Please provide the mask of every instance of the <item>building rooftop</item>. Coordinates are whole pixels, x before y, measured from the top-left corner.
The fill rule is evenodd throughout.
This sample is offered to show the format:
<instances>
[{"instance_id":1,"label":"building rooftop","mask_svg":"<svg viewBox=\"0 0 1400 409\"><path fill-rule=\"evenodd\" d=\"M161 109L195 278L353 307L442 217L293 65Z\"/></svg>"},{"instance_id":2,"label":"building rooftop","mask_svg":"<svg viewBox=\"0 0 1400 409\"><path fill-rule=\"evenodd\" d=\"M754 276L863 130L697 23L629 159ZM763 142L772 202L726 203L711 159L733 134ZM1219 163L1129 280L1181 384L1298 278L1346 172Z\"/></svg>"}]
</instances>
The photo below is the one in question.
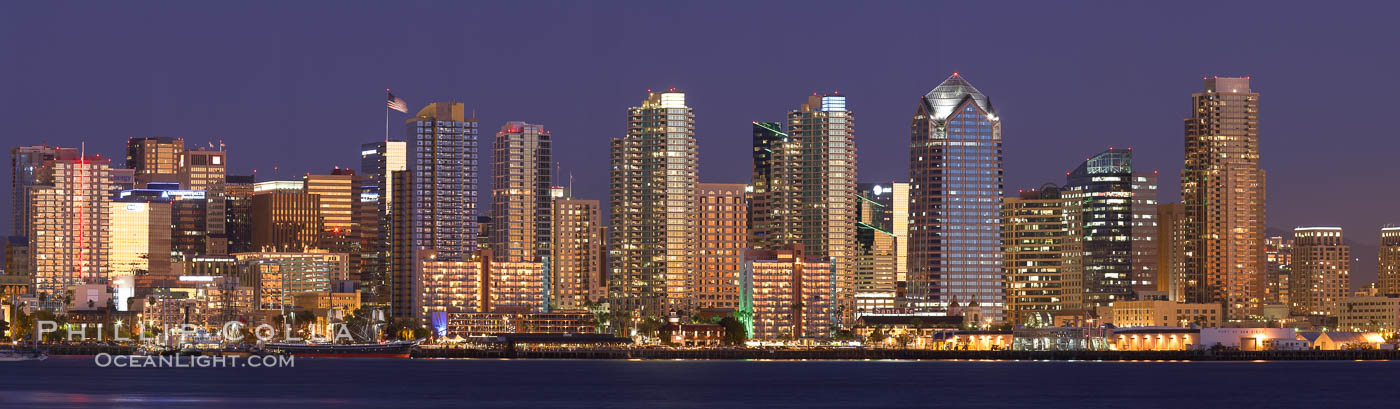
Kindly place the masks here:
<instances>
[{"instance_id":1,"label":"building rooftop","mask_svg":"<svg viewBox=\"0 0 1400 409\"><path fill-rule=\"evenodd\" d=\"M924 95L923 100L933 114L934 119L939 121L946 120L963 101L970 98L983 110L990 114L995 115L995 111L986 95L982 93L957 73L955 73L939 85Z\"/></svg>"}]
</instances>

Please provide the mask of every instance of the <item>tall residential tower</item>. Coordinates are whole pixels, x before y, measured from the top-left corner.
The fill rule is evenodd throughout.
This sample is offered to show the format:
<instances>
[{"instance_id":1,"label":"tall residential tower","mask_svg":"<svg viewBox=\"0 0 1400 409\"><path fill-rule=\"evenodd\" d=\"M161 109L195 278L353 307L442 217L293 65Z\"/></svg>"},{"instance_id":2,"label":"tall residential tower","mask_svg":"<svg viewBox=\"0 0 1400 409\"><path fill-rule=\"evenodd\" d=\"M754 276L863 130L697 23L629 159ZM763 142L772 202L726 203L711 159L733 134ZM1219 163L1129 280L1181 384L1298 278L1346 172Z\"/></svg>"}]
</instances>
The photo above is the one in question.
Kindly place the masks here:
<instances>
[{"instance_id":1,"label":"tall residential tower","mask_svg":"<svg viewBox=\"0 0 1400 409\"><path fill-rule=\"evenodd\" d=\"M1192 95L1192 115L1185 119L1185 159L1181 183L1182 202L1184 206L1185 239L1184 294L1187 302L1223 304L1227 319L1240 320L1258 314L1264 291L1265 172L1259 167L1258 110L1259 94L1251 91L1249 78L1212 77L1204 79L1204 91Z\"/></svg>"},{"instance_id":2,"label":"tall residential tower","mask_svg":"<svg viewBox=\"0 0 1400 409\"><path fill-rule=\"evenodd\" d=\"M696 186L698 182L698 148L694 134L694 117L691 108L686 105L685 92L673 90L662 92L652 92L640 106L628 108L628 128L625 136L611 141L610 205L608 245L610 298L622 309L646 308L649 315L661 316L669 308L684 307L690 293L690 253L696 243L694 227L696 219Z\"/></svg>"}]
</instances>

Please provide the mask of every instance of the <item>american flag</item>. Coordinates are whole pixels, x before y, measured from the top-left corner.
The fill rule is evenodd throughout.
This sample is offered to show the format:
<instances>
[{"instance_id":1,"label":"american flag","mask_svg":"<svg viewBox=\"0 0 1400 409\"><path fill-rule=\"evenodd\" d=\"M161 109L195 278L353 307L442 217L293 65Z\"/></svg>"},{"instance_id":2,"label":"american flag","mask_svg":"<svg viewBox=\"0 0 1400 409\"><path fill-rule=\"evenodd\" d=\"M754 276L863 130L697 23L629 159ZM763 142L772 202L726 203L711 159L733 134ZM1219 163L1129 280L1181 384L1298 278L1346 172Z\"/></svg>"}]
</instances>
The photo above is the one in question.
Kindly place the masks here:
<instances>
[{"instance_id":1,"label":"american flag","mask_svg":"<svg viewBox=\"0 0 1400 409\"><path fill-rule=\"evenodd\" d=\"M386 90L387 96L387 108L392 109L398 111L402 113L407 113L407 106L404 100L400 98L395 97L392 93Z\"/></svg>"}]
</instances>

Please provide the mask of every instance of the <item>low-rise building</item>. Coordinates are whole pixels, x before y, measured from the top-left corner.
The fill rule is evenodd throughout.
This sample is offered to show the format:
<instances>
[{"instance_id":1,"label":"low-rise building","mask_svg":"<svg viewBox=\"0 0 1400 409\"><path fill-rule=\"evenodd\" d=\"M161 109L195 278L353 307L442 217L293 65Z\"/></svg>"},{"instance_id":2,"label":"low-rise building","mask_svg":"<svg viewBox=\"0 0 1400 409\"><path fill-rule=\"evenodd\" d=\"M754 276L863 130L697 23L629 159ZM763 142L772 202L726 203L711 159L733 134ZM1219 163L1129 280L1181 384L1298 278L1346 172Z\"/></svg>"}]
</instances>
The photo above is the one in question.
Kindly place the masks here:
<instances>
[{"instance_id":1,"label":"low-rise building","mask_svg":"<svg viewBox=\"0 0 1400 409\"><path fill-rule=\"evenodd\" d=\"M1194 325L1198 327L1219 327L1221 322L1220 304L1210 303L1178 303L1170 301L1148 300L1146 301L1115 301L1111 307L1111 317L1107 317L1110 323L1119 328L1140 327L1188 327Z\"/></svg>"},{"instance_id":2,"label":"low-rise building","mask_svg":"<svg viewBox=\"0 0 1400 409\"><path fill-rule=\"evenodd\" d=\"M493 261L492 250L481 250L464 261L438 260L433 250L418 250L416 275L423 291L418 293L419 312L424 318L435 312L456 313L469 313L508 312L523 313L543 311L547 301L543 272L544 265L539 262L511 262Z\"/></svg>"},{"instance_id":3,"label":"low-rise building","mask_svg":"<svg viewBox=\"0 0 1400 409\"><path fill-rule=\"evenodd\" d=\"M1194 328L1168 327L1136 327L1115 329L1111 338L1114 344L1114 349L1122 351L1180 351L1196 349L1199 342L1200 329Z\"/></svg>"},{"instance_id":4,"label":"low-rise building","mask_svg":"<svg viewBox=\"0 0 1400 409\"><path fill-rule=\"evenodd\" d=\"M539 313L519 312L450 312L434 311L429 314L430 325L435 334L440 337L465 337L512 333L552 333L575 334L592 334L598 332L593 313L579 311Z\"/></svg>"},{"instance_id":5,"label":"low-rise building","mask_svg":"<svg viewBox=\"0 0 1400 409\"><path fill-rule=\"evenodd\" d=\"M1373 349L1383 348L1388 349L1394 349L1394 344L1387 343L1384 336L1375 332L1351 332L1332 331L1328 332L1308 333L1298 334L1299 339L1307 340L1310 349L1319 350Z\"/></svg>"},{"instance_id":6,"label":"low-rise building","mask_svg":"<svg viewBox=\"0 0 1400 409\"><path fill-rule=\"evenodd\" d=\"M721 344L725 335L725 326L714 324L684 323L672 322L661 327L662 333L668 335L670 343L681 346L691 347L702 346L717 346Z\"/></svg>"},{"instance_id":7,"label":"low-rise building","mask_svg":"<svg viewBox=\"0 0 1400 409\"><path fill-rule=\"evenodd\" d=\"M1372 331L1386 333L1393 333L1400 329L1400 296L1363 295L1344 298L1339 301L1339 307L1337 311L1338 325L1339 329L1351 331Z\"/></svg>"},{"instance_id":8,"label":"low-rise building","mask_svg":"<svg viewBox=\"0 0 1400 409\"><path fill-rule=\"evenodd\" d=\"M1198 349L1202 348L1206 349L1213 348L1218 345L1223 348L1237 349L1245 351L1272 350L1276 342L1293 340L1297 339L1296 329L1291 328L1200 328L1200 341L1197 345Z\"/></svg>"},{"instance_id":9,"label":"low-rise building","mask_svg":"<svg viewBox=\"0 0 1400 409\"><path fill-rule=\"evenodd\" d=\"M773 251L747 250L743 270L740 309L747 313L746 318L753 339L766 340L810 338L826 338L830 333L832 306L832 277L831 264L822 258L805 257L800 245L787 250Z\"/></svg>"}]
</instances>

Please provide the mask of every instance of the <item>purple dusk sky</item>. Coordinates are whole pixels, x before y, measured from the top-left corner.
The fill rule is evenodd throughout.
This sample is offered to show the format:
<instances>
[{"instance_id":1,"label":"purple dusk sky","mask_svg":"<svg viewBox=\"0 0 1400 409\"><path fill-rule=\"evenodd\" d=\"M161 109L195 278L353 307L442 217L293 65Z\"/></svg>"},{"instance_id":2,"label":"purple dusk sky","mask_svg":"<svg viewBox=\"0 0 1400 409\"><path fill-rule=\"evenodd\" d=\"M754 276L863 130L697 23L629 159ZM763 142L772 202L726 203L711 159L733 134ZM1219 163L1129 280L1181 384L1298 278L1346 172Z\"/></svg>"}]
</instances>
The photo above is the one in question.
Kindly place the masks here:
<instances>
[{"instance_id":1,"label":"purple dusk sky","mask_svg":"<svg viewBox=\"0 0 1400 409\"><path fill-rule=\"evenodd\" d=\"M840 91L855 114L862 182L907 179L908 126L918 98L956 70L989 96L1004 121L1007 191L1059 182L1081 159L1110 147L1133 147L1138 169L1160 169L1163 201L1177 201L1183 146L1183 119L1204 75L1250 76L1261 97L1261 145L1268 182L1268 226L1285 229L1301 225L1337 225L1357 244L1354 282L1374 280L1379 226L1397 221L1400 140L1393 122L1400 86L1398 3L1372 2L1344 5L1309 2L824 2L477 2L166 2L162 3L14 1L0 6L0 132L7 146L45 142L68 147L87 141L87 151L121 159L127 137L176 136L192 144L227 142L232 174L258 173L259 180L289 178L338 166L358 168L359 144L384 137L384 88L391 88L415 111L430 101L459 100L478 113L485 147L496 128L510 119L543 124L554 133L556 156L581 197L606 200L608 139L624 133L625 109L644 99L647 89L682 88L696 112L702 182L749 182L750 121L779 121L813 92ZM393 113L390 135L402 139L404 114Z\"/></svg>"}]
</instances>

